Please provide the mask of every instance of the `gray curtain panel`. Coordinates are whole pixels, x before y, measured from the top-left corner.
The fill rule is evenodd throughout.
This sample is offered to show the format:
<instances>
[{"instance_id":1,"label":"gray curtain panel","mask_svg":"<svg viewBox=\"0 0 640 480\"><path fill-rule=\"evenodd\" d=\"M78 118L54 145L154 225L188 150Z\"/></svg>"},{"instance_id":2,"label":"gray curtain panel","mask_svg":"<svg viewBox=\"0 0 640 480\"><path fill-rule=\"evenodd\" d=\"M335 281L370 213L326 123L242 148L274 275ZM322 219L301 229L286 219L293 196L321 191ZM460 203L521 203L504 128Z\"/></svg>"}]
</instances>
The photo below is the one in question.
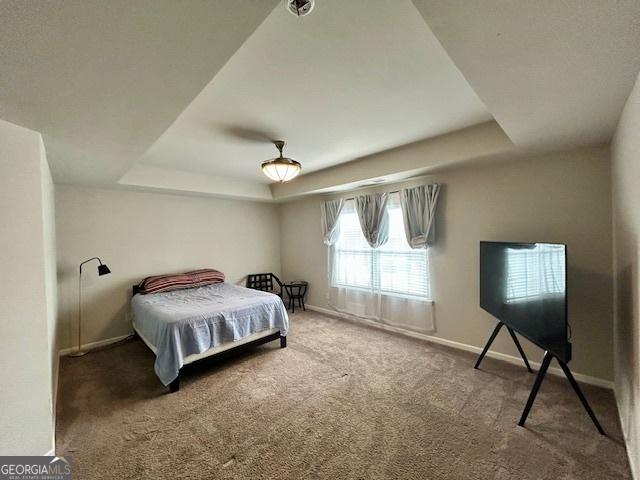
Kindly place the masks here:
<instances>
[{"instance_id":1,"label":"gray curtain panel","mask_svg":"<svg viewBox=\"0 0 640 480\"><path fill-rule=\"evenodd\" d=\"M432 243L432 234L436 208L440 187L438 184L431 184L400 190L400 200L404 223L406 237L409 244L413 249L425 248Z\"/></svg>"},{"instance_id":2,"label":"gray curtain panel","mask_svg":"<svg viewBox=\"0 0 640 480\"><path fill-rule=\"evenodd\" d=\"M377 193L357 196L356 195L355 200L356 209L364 237L372 248L376 248L382 246L388 241L389 233L389 219L387 209L388 193Z\"/></svg>"},{"instance_id":3,"label":"gray curtain panel","mask_svg":"<svg viewBox=\"0 0 640 480\"><path fill-rule=\"evenodd\" d=\"M344 199L339 199L337 200L328 200L321 203L321 220L324 243L329 246L335 244L339 237L339 228L338 219L344 205Z\"/></svg>"}]
</instances>

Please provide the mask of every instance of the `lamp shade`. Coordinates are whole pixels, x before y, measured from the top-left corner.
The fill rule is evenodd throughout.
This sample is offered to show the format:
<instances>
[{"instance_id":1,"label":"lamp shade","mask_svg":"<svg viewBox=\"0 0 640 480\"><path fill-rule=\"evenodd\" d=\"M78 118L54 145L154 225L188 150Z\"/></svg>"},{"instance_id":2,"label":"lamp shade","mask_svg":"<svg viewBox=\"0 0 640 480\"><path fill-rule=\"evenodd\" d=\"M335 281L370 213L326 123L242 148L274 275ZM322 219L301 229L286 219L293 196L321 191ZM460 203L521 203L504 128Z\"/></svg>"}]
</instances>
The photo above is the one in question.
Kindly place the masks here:
<instances>
[{"instance_id":1,"label":"lamp shade","mask_svg":"<svg viewBox=\"0 0 640 480\"><path fill-rule=\"evenodd\" d=\"M296 177L300 173L301 167L300 163L292 159L284 157L280 157L275 159L263 162L261 167L264 174L272 180L280 182L286 182Z\"/></svg>"},{"instance_id":2,"label":"lamp shade","mask_svg":"<svg viewBox=\"0 0 640 480\"><path fill-rule=\"evenodd\" d=\"M110 274L111 272L110 270L106 264L100 264L98 267L98 272L99 276Z\"/></svg>"},{"instance_id":3,"label":"lamp shade","mask_svg":"<svg viewBox=\"0 0 640 480\"><path fill-rule=\"evenodd\" d=\"M301 172L301 164L295 160L283 156L282 151L286 143L280 139L273 142L279 152L279 157L271 160L264 161L261 165L262 172L270 179L279 182L286 182L296 177Z\"/></svg>"}]
</instances>

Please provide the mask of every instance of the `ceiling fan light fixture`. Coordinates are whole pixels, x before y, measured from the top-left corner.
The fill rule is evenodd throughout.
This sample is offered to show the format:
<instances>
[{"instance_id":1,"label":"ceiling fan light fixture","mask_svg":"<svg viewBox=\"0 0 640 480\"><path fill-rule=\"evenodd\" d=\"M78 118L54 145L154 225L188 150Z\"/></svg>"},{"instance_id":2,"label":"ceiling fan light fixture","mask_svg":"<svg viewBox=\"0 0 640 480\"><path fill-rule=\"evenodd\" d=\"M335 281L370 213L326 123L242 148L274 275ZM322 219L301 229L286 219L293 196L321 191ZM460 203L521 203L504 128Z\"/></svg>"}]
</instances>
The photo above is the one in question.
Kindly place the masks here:
<instances>
[{"instance_id":1,"label":"ceiling fan light fixture","mask_svg":"<svg viewBox=\"0 0 640 480\"><path fill-rule=\"evenodd\" d=\"M290 158L283 157L282 152L286 142L280 141L275 141L274 143L280 154L278 158L268 160L262 163L261 168L265 175L272 180L282 183L290 180L296 177L301 172L301 164L298 162Z\"/></svg>"}]
</instances>

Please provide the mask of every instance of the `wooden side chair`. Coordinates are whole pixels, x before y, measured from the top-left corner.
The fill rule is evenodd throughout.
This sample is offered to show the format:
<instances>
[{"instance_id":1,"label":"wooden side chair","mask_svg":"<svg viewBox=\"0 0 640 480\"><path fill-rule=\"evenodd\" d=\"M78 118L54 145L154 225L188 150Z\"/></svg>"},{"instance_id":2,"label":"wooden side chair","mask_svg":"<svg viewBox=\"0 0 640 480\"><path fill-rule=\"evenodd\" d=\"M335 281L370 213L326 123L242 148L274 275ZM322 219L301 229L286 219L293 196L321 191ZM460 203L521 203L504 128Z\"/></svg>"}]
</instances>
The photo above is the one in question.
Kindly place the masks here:
<instances>
[{"instance_id":1,"label":"wooden side chair","mask_svg":"<svg viewBox=\"0 0 640 480\"><path fill-rule=\"evenodd\" d=\"M271 273L258 273L256 274L248 274L246 282L246 287L249 288L264 291L275 294L283 298L283 284L275 274Z\"/></svg>"}]
</instances>

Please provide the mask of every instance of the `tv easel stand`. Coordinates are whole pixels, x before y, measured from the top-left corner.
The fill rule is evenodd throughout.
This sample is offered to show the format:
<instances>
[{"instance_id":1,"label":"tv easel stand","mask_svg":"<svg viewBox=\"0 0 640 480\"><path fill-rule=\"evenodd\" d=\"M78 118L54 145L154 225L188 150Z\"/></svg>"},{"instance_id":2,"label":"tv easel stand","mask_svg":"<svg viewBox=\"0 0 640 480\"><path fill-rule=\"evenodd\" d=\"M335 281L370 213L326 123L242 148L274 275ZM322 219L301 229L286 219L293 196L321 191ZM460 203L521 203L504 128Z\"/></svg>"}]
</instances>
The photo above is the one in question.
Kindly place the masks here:
<instances>
[{"instance_id":1,"label":"tv easel stand","mask_svg":"<svg viewBox=\"0 0 640 480\"><path fill-rule=\"evenodd\" d=\"M531 409L543 380L553 358L557 360L566 377L570 383L592 421L601 435L606 435L578 384L572 374L567 364L561 360L549 351L545 351L543 359L528 399L520 419L518 425L524 427L526 420ZM529 372L533 372L531 368L524 352L514 332L510 327L499 321L486 344L475 365L474 368L478 369L480 364L501 328L505 326L508 330Z\"/></svg>"},{"instance_id":2,"label":"tv easel stand","mask_svg":"<svg viewBox=\"0 0 640 480\"><path fill-rule=\"evenodd\" d=\"M526 356L517 338L514 331L507 325L500 321L499 321L492 333L487 342L474 367L476 369L478 369L483 359L502 327L505 326L514 342L520 354L523 359L527 369L531 374L533 371L531 368Z\"/></svg>"}]
</instances>

